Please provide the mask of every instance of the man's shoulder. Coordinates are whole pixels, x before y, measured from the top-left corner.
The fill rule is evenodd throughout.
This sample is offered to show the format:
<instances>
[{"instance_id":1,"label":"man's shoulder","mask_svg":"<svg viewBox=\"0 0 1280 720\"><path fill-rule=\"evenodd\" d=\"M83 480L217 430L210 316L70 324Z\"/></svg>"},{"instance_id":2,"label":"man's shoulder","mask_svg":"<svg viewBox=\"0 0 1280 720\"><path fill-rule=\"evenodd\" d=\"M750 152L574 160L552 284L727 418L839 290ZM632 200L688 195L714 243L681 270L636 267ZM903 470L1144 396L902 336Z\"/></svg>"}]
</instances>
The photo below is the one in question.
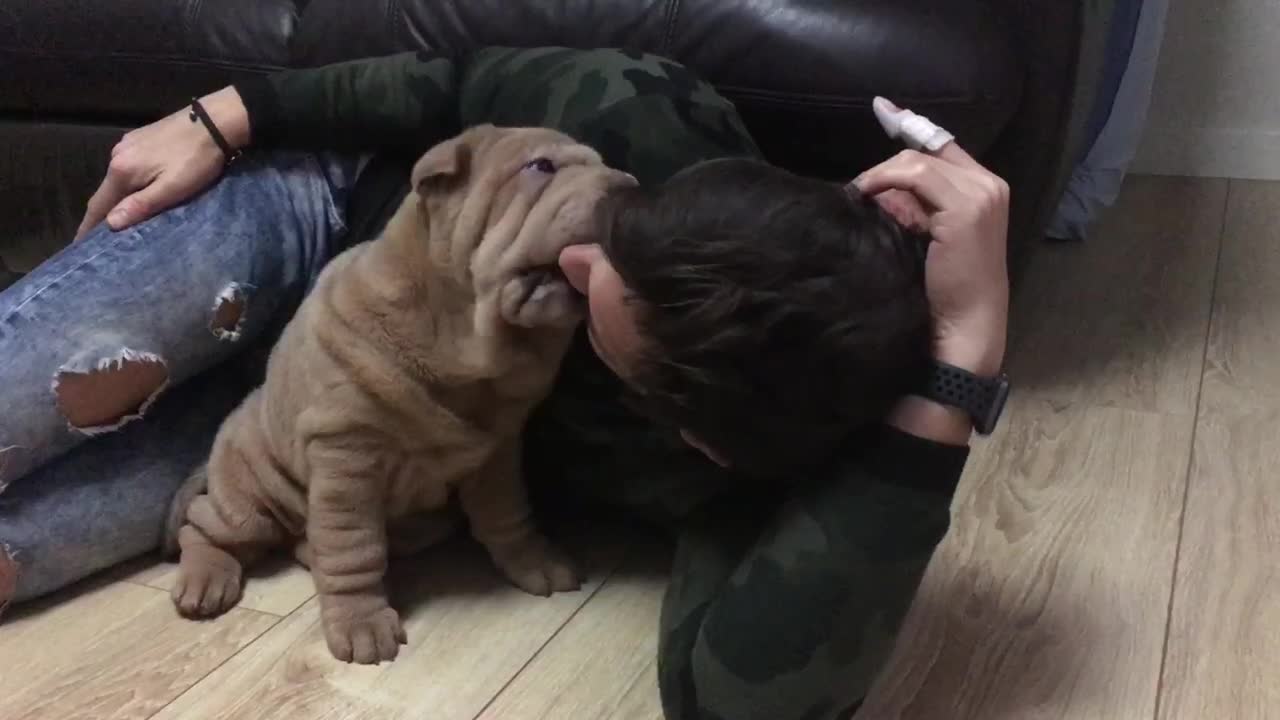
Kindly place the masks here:
<instances>
[{"instance_id":1,"label":"man's shoulder","mask_svg":"<svg viewBox=\"0 0 1280 720\"><path fill-rule=\"evenodd\" d=\"M596 110L626 99L649 94L683 97L693 102L732 109L732 103L719 94L711 84L675 60L655 54L619 48L596 48L590 49L550 46L533 48L493 47L476 51L465 59L464 81L473 84L483 84L487 82L518 83L530 88L546 88L563 95L552 99L574 103L585 109Z\"/></svg>"},{"instance_id":2,"label":"man's shoulder","mask_svg":"<svg viewBox=\"0 0 1280 720\"><path fill-rule=\"evenodd\" d=\"M511 126L534 125L557 128L600 150L610 164L629 170L644 182L658 181L693 162L714 157L760 154L732 103L711 84L678 62L658 55L615 48L578 49L563 47L518 48L496 47L477 51L464 60L460 88L460 109L463 126L485 122Z\"/></svg>"}]
</instances>

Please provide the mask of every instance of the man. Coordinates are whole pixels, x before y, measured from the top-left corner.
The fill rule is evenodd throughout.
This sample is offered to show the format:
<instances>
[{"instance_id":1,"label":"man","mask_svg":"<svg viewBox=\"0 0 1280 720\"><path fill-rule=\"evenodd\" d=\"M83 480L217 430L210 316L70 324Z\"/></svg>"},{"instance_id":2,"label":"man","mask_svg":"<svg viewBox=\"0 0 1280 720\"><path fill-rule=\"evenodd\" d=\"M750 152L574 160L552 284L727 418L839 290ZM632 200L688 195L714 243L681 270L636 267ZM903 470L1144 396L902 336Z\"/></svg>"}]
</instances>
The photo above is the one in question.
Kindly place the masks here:
<instances>
[{"instance_id":1,"label":"man","mask_svg":"<svg viewBox=\"0 0 1280 720\"><path fill-rule=\"evenodd\" d=\"M972 424L967 413L925 398L867 391L869 376L840 370L842 357L891 379L894 356L862 352L876 343L828 341L814 328L849 315L840 298L872 298L840 271L862 272L857 253L866 247L890 277L902 334L884 347L911 347L911 284L921 282L902 231L877 214L860 211L852 243L823 245L840 261L815 275L802 260L802 228L770 234L752 231L754 212L786 206L791 191L812 194L826 208L832 195L799 179L778 179L784 195L729 215L710 213L685 190L733 186L715 158L759 156L730 103L677 64L645 54L551 49L487 49L459 59L406 55L281 74L214 93L200 103L228 148L184 111L125 136L81 226L83 241L52 262L82 267L124 237L133 265L158 253L146 244L170 241L156 273L195 273L203 243L221 268L247 267L253 281L239 342L269 336L270 322L254 309L290 312L302 285L335 250L327 239L345 233L345 243L370 238L399 200L416 153L462 126L479 123L555 126L598 148L609 163L658 188L648 200L622 208L609 238L564 252L560 267L589 301L590 327L566 362L560 385L527 432L528 471L542 493L599 500L671 520L679 535L671 583L662 611L659 672L664 711L670 720L819 719L849 717L881 666L930 556L947 528L951 495L964 463ZM931 237L923 278L932 333L925 338L935 359L981 377L995 376L1002 361L1008 293L1004 264L1007 188L952 143L935 156L907 152L863 174L833 214L894 189ZM251 145L375 151L371 159L313 161L249 158L196 200L153 218L211 185L221 174L225 152ZM123 434L104 436L31 473L16 487L75 488L80 504L97 491L74 470ZM180 379L202 373L220 356L158 341L154 353L184 356L166 367ZM798 320L756 325L759 314L737 315L735 303L707 304L716 291L747 291L750 306ZM698 251L663 264L729 219L741 226L719 254ZM21 311L44 290L39 269L19 285ZM63 453L79 442L50 420L48 444ZM38 542L5 537L5 516L0 513L0 540L40 557ZM662 425L616 401L637 394ZM882 424L853 421L894 400ZM154 495L181 482L166 475L147 486ZM193 304L182 327L208 324ZM693 401L729 398L731 413ZM110 306L110 298L77 297L84 306ZM32 383L18 368L7 386ZM752 254L752 241L771 243L770 252ZM214 221L238 216L230 234ZM134 456L156 458L164 442ZM131 302L148 288L124 287ZM867 402L845 404L845 389ZM188 312L176 299L169 316ZM100 513L112 500L94 495ZM731 371L703 361L725 359ZM769 441L775 431L796 442ZM696 304L672 302L671 291Z\"/></svg>"}]
</instances>

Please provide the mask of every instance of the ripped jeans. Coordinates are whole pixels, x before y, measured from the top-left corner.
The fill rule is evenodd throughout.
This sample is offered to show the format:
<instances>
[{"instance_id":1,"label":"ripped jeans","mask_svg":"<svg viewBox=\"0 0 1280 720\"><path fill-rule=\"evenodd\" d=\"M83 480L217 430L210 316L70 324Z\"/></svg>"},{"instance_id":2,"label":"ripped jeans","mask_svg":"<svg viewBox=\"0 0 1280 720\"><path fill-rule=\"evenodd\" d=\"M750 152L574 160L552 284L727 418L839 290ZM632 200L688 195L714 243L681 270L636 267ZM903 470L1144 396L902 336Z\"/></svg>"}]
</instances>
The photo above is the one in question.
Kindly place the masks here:
<instances>
[{"instance_id":1,"label":"ripped jeans","mask_svg":"<svg viewBox=\"0 0 1280 720\"><path fill-rule=\"evenodd\" d=\"M158 546L169 499L190 470L206 458L218 425L256 381L256 372L243 372L243 364L262 359L324 265L338 250L345 228L342 208L362 163L355 157L276 153L247 157L208 191L186 204L119 233L100 226L0 294L0 606L48 592Z\"/></svg>"}]
</instances>

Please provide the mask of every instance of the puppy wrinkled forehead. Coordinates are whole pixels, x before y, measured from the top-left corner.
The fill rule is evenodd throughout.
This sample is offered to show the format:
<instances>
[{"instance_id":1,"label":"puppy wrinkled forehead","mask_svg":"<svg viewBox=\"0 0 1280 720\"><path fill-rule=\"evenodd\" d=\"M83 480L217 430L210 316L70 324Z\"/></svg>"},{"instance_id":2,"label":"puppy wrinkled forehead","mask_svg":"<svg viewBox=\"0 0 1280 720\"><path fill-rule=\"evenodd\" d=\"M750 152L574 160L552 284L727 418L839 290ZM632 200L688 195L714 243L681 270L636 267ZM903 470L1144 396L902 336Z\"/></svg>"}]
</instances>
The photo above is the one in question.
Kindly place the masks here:
<instances>
[{"instance_id":1,"label":"puppy wrinkled forehead","mask_svg":"<svg viewBox=\"0 0 1280 720\"><path fill-rule=\"evenodd\" d=\"M495 154L507 154L511 157L528 161L544 157L556 160L560 164L601 165L603 161L600 155L593 149L560 132L542 128L527 128L514 130L494 147Z\"/></svg>"},{"instance_id":2,"label":"puppy wrinkled forehead","mask_svg":"<svg viewBox=\"0 0 1280 720\"><path fill-rule=\"evenodd\" d=\"M536 127L499 127L491 125L479 125L468 129L452 139L442 142L426 152L415 165L411 174L411 184L421 197L458 192L477 183L488 185L505 182L523 173L539 171L549 176L558 175L560 170L576 168L594 172L605 169L604 159L597 151L556 130ZM578 172L570 172L568 177L578 177Z\"/></svg>"}]
</instances>

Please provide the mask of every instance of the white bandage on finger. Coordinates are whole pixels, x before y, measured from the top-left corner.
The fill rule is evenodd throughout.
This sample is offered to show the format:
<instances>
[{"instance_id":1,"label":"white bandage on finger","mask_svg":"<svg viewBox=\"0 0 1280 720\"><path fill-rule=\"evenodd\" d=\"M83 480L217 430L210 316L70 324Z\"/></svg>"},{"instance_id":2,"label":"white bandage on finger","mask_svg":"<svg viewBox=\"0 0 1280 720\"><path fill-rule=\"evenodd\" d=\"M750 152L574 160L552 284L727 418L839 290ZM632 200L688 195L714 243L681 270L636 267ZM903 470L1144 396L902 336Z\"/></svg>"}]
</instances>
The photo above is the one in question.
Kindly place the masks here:
<instances>
[{"instance_id":1,"label":"white bandage on finger","mask_svg":"<svg viewBox=\"0 0 1280 720\"><path fill-rule=\"evenodd\" d=\"M894 139L899 139L912 149L936 152L954 140L954 136L925 117L910 110L899 108L883 97L876 97L873 101L873 111L888 136Z\"/></svg>"}]
</instances>

